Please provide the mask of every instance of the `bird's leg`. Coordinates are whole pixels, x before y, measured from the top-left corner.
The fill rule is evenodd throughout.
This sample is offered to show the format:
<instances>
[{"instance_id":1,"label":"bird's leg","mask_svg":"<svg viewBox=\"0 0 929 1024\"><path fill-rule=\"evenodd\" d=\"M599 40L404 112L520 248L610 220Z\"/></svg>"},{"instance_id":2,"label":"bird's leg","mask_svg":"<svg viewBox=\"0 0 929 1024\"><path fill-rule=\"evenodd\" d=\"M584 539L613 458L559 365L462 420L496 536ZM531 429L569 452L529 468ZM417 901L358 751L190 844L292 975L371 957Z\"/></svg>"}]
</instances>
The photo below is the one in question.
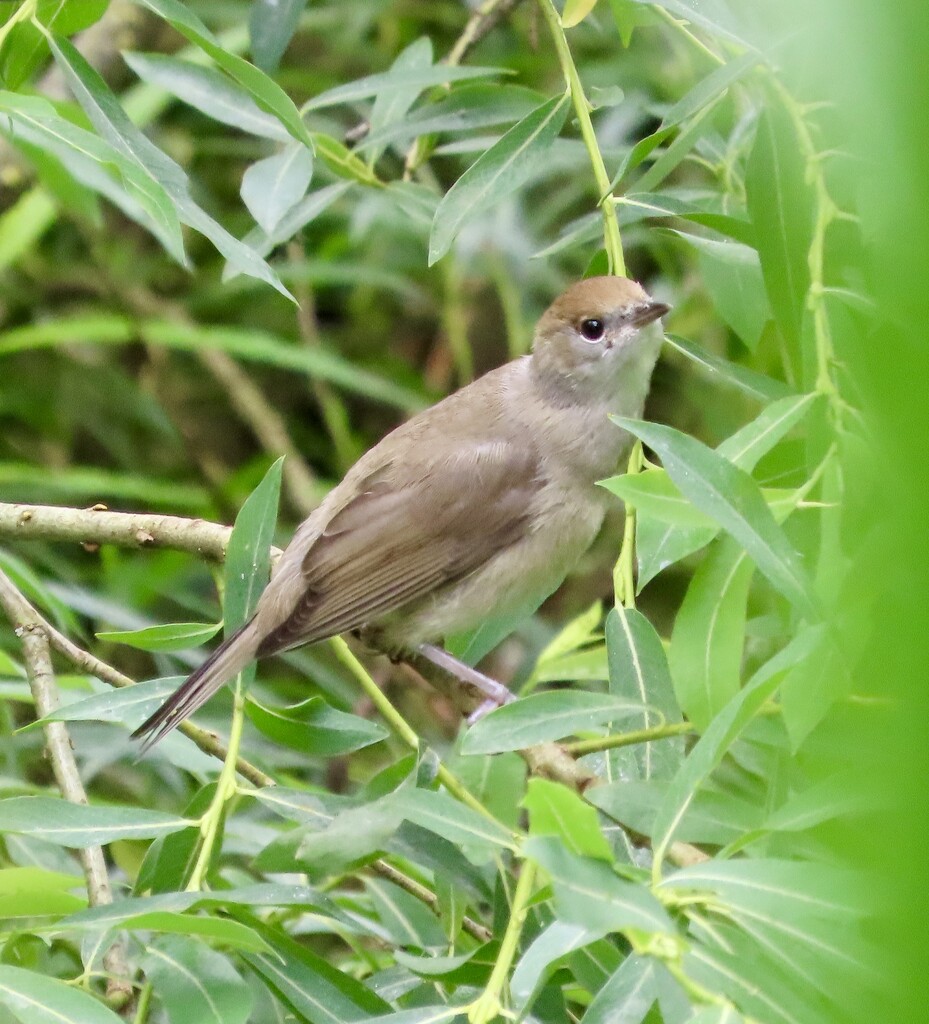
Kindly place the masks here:
<instances>
[{"instance_id":1,"label":"bird's leg","mask_svg":"<svg viewBox=\"0 0 929 1024\"><path fill-rule=\"evenodd\" d=\"M427 643L422 643L416 647L416 652L433 664L454 676L461 681L474 687L485 697L484 701L469 717L468 722L472 723L490 711L516 699L514 695L507 687L456 658L440 647Z\"/></svg>"}]
</instances>

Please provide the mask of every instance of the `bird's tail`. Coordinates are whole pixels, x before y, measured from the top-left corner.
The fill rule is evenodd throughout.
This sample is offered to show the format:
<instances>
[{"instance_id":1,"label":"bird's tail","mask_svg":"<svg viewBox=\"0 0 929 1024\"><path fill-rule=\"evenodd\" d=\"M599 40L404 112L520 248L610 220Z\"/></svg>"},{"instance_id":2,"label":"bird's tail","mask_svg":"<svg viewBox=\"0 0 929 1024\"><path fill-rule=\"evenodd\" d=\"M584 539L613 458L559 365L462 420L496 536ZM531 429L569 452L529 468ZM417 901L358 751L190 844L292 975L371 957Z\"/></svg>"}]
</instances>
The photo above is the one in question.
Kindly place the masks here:
<instances>
[{"instance_id":1,"label":"bird's tail","mask_svg":"<svg viewBox=\"0 0 929 1024\"><path fill-rule=\"evenodd\" d=\"M132 738L143 739L141 754L146 752L202 705L219 689L254 659L259 639L252 620L241 627L212 652L209 656L163 704L160 708L132 733Z\"/></svg>"}]
</instances>

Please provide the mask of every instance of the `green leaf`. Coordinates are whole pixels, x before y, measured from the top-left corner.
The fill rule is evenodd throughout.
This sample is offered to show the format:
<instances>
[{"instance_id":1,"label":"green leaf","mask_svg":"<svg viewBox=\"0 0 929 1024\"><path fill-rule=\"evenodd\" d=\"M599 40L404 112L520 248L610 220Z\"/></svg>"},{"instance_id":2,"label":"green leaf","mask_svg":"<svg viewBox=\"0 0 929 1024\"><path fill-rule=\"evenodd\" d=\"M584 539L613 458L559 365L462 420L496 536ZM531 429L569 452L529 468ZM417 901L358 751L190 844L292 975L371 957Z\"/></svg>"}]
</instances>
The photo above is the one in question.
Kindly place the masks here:
<instances>
[{"instance_id":1,"label":"green leaf","mask_svg":"<svg viewBox=\"0 0 929 1024\"><path fill-rule=\"evenodd\" d=\"M265 112L252 98L247 91L213 68L195 64L172 56L126 52L122 56L140 79L169 93L212 119L252 135L284 142L291 137L277 118Z\"/></svg>"},{"instance_id":2,"label":"green leaf","mask_svg":"<svg viewBox=\"0 0 929 1024\"><path fill-rule=\"evenodd\" d=\"M765 289L760 260L757 251L736 241L712 239L683 232L674 232L697 250L699 269L708 292L718 313L752 352L756 350L766 323L773 317Z\"/></svg>"},{"instance_id":3,"label":"green leaf","mask_svg":"<svg viewBox=\"0 0 929 1024\"><path fill-rule=\"evenodd\" d=\"M661 571L707 545L718 533L718 527L702 528L682 528L645 516L639 516L636 522L636 552L638 565L637 588L639 593Z\"/></svg>"},{"instance_id":4,"label":"green leaf","mask_svg":"<svg viewBox=\"0 0 929 1024\"><path fill-rule=\"evenodd\" d=\"M768 402L790 395L790 389L783 383L715 355L693 342L674 335L665 335L665 341L674 349L697 364L715 380L720 380L733 386L759 401Z\"/></svg>"},{"instance_id":5,"label":"green leaf","mask_svg":"<svg viewBox=\"0 0 929 1024\"><path fill-rule=\"evenodd\" d=\"M697 440L665 426L622 418L614 418L616 422L650 446L661 456L664 467L685 496L726 530L739 542L773 586L807 616L816 616L816 604L811 587L798 556L781 530L751 477Z\"/></svg>"},{"instance_id":6,"label":"green leaf","mask_svg":"<svg viewBox=\"0 0 929 1024\"><path fill-rule=\"evenodd\" d=\"M85 884L81 877L69 875L39 867L8 867L0 870L0 904L3 918L50 916L59 916L79 910L87 904L86 897L68 891L77 888L83 889Z\"/></svg>"},{"instance_id":7,"label":"green leaf","mask_svg":"<svg viewBox=\"0 0 929 1024\"><path fill-rule=\"evenodd\" d=\"M242 86L263 109L274 115L293 137L308 146L312 146L308 132L296 107L279 86L261 70L242 58L224 49L197 16L178 0L135 0L139 4L147 8L168 22L180 33L210 56L225 71Z\"/></svg>"},{"instance_id":8,"label":"green leaf","mask_svg":"<svg viewBox=\"0 0 929 1024\"><path fill-rule=\"evenodd\" d=\"M121 923L121 928L132 931L146 931L202 937L234 949L262 952L269 948L266 942L248 925L228 918L180 913L172 911L154 910L127 917Z\"/></svg>"},{"instance_id":9,"label":"green leaf","mask_svg":"<svg viewBox=\"0 0 929 1024\"><path fill-rule=\"evenodd\" d=\"M284 217L304 196L309 186L313 172L313 152L300 143L292 143L278 153L250 165L244 173L241 186L241 195L244 203L262 230L269 234L273 233Z\"/></svg>"},{"instance_id":10,"label":"green leaf","mask_svg":"<svg viewBox=\"0 0 929 1024\"><path fill-rule=\"evenodd\" d=\"M599 932L581 926L556 920L537 936L517 963L510 980L510 990L516 1011L524 1012L532 1006L545 983L555 970L569 959L574 952L599 938Z\"/></svg>"},{"instance_id":11,"label":"green leaf","mask_svg":"<svg viewBox=\"0 0 929 1024\"><path fill-rule=\"evenodd\" d=\"M593 10L598 0L566 0L561 17L561 21L562 25L565 29L574 27L583 21Z\"/></svg>"},{"instance_id":12,"label":"green leaf","mask_svg":"<svg viewBox=\"0 0 929 1024\"><path fill-rule=\"evenodd\" d=\"M243 954L243 958L292 1011L311 1024L343 1024L347 1021L357 1021L390 1012L390 1006L364 984L334 967L315 954L305 945L299 944L278 930L264 929L274 951L270 954Z\"/></svg>"},{"instance_id":13,"label":"green leaf","mask_svg":"<svg viewBox=\"0 0 929 1024\"><path fill-rule=\"evenodd\" d=\"M252 1010L253 996L248 986L235 970L227 958L203 944L183 937L157 939L146 946L141 961L142 968L166 1010L173 1024L189 1021L199 1024L245 1024Z\"/></svg>"},{"instance_id":14,"label":"green leaf","mask_svg":"<svg viewBox=\"0 0 929 1024\"><path fill-rule=\"evenodd\" d=\"M311 135L316 152L334 174L348 180L371 186L383 187L384 183L380 180L371 168L353 152L335 138L320 132L315 132Z\"/></svg>"},{"instance_id":15,"label":"green leaf","mask_svg":"<svg viewBox=\"0 0 929 1024\"><path fill-rule=\"evenodd\" d=\"M437 208L430 237L428 262L430 267L449 250L454 240L467 221L489 209L500 200L518 188L536 172L539 161L555 140L566 118L570 105L570 96L564 95L547 101L509 130L466 171L445 195Z\"/></svg>"},{"instance_id":16,"label":"green leaf","mask_svg":"<svg viewBox=\"0 0 929 1024\"><path fill-rule=\"evenodd\" d=\"M475 723L464 737L461 748L463 754L485 754L522 749L537 743L558 739L608 723L627 719L641 711L640 703L607 694L562 690L533 694L497 709Z\"/></svg>"},{"instance_id":17,"label":"green leaf","mask_svg":"<svg viewBox=\"0 0 929 1024\"><path fill-rule=\"evenodd\" d=\"M714 521L685 498L665 470L650 469L637 474L625 474L598 482L598 484L632 505L637 512L666 524L685 529L716 529Z\"/></svg>"},{"instance_id":18,"label":"green leaf","mask_svg":"<svg viewBox=\"0 0 929 1024\"><path fill-rule=\"evenodd\" d=\"M747 205L752 220L764 278L774 315L786 338L793 342L798 341L809 280L808 253L812 235L812 198L806 182L806 167L802 149L791 119L782 103L776 100L766 106L758 122L754 147L749 158L745 181Z\"/></svg>"},{"instance_id":19,"label":"green leaf","mask_svg":"<svg viewBox=\"0 0 929 1024\"><path fill-rule=\"evenodd\" d=\"M621 879L602 861L576 856L554 838L532 837L524 843L525 855L540 865L551 878L554 891L556 912L561 920L578 924L603 934L632 928L651 933L674 933L674 927L663 907L645 887Z\"/></svg>"},{"instance_id":20,"label":"green leaf","mask_svg":"<svg viewBox=\"0 0 929 1024\"><path fill-rule=\"evenodd\" d=\"M71 89L96 129L109 143L161 185L171 199L180 220L209 238L220 253L237 266L241 272L265 281L288 298L293 299L269 266L250 249L232 236L196 204L190 196L188 178L180 166L152 143L130 120L112 92L101 77L67 39L52 37L51 44L56 61L62 69Z\"/></svg>"},{"instance_id":21,"label":"green leaf","mask_svg":"<svg viewBox=\"0 0 929 1024\"><path fill-rule=\"evenodd\" d=\"M482 861L487 858L483 855L498 853L503 849L514 849L513 835L506 827L466 806L459 801L444 793L415 788L407 788L399 791L390 798L392 805L402 817L447 839L452 842L480 852Z\"/></svg>"},{"instance_id":22,"label":"green leaf","mask_svg":"<svg viewBox=\"0 0 929 1024\"><path fill-rule=\"evenodd\" d=\"M581 856L597 858L612 864L613 856L610 847L600 830L597 812L575 792L562 784L541 778L531 778L522 804L529 812L531 835L558 837L570 851Z\"/></svg>"},{"instance_id":23,"label":"green leaf","mask_svg":"<svg viewBox=\"0 0 929 1024\"><path fill-rule=\"evenodd\" d=\"M158 652L172 652L186 650L200 646L214 636L223 625L219 623L176 623L164 624L128 631L103 631L95 634L99 640L124 644L142 650Z\"/></svg>"},{"instance_id":24,"label":"green leaf","mask_svg":"<svg viewBox=\"0 0 929 1024\"><path fill-rule=\"evenodd\" d=\"M335 756L361 749L388 737L388 730L378 723L334 709L320 697L313 697L296 705L284 708L273 708L262 705L252 698L247 699L245 707L246 714L262 733L276 742L311 756Z\"/></svg>"},{"instance_id":25,"label":"green leaf","mask_svg":"<svg viewBox=\"0 0 929 1024\"><path fill-rule=\"evenodd\" d=\"M386 929L393 943L397 946L421 949L436 949L445 946L445 935L435 915L418 900L399 886L379 878L365 878L364 885L373 908L381 925Z\"/></svg>"},{"instance_id":26,"label":"green leaf","mask_svg":"<svg viewBox=\"0 0 929 1024\"><path fill-rule=\"evenodd\" d=\"M609 666L610 693L641 702L641 711L629 724L629 729L645 729L662 724L681 721L681 716L675 696L667 660L661 640L651 623L639 611L618 606L610 611L606 625L606 638ZM670 775L678 765L683 748L683 741L678 737L638 745L621 752L620 765L634 764L637 776L645 779Z\"/></svg>"},{"instance_id":27,"label":"green leaf","mask_svg":"<svg viewBox=\"0 0 929 1024\"><path fill-rule=\"evenodd\" d=\"M21 137L52 154L66 166L75 165L73 173L91 187L105 195L154 234L170 254L183 266L188 266L177 212L166 190L134 161L108 142L62 118L48 102L42 99L0 92L0 110L10 114L13 138ZM119 194L119 184L125 191L125 200ZM119 175L118 182L113 176L114 171Z\"/></svg>"},{"instance_id":28,"label":"green leaf","mask_svg":"<svg viewBox=\"0 0 929 1024\"><path fill-rule=\"evenodd\" d=\"M307 0L253 0L249 21L249 28L251 43L251 53L256 65L268 74L273 73L291 40L299 22L300 16L306 6Z\"/></svg>"},{"instance_id":29,"label":"green leaf","mask_svg":"<svg viewBox=\"0 0 929 1024\"><path fill-rule=\"evenodd\" d=\"M676 774L658 811L654 826L654 848L662 851L666 848L699 788L717 766L733 742L779 686L785 672L811 655L819 641L820 629L815 627L802 631L784 648L760 668L749 681L711 722Z\"/></svg>"},{"instance_id":30,"label":"green leaf","mask_svg":"<svg viewBox=\"0 0 929 1024\"><path fill-rule=\"evenodd\" d=\"M0 832L12 832L79 849L88 846L100 846L118 839L150 839L186 828L195 823L174 815L128 807L91 807L43 796L14 796L0 801Z\"/></svg>"},{"instance_id":31,"label":"green leaf","mask_svg":"<svg viewBox=\"0 0 929 1024\"><path fill-rule=\"evenodd\" d=\"M273 231L268 234L258 225L242 240L261 256L266 256L277 246L289 240L322 213L350 188L350 182L338 182L315 191L300 201L283 216ZM239 275L233 264L229 264L223 269L223 282L232 280Z\"/></svg>"},{"instance_id":32,"label":"green leaf","mask_svg":"<svg viewBox=\"0 0 929 1024\"><path fill-rule=\"evenodd\" d=\"M302 108L304 113L333 106L352 103L375 96L385 96L392 91L405 91L415 88L420 91L433 86L444 85L455 81L508 74L507 70L502 68L467 66L453 66L440 64L424 67L404 68L366 76L322 93L307 102Z\"/></svg>"},{"instance_id":33,"label":"green leaf","mask_svg":"<svg viewBox=\"0 0 929 1024\"><path fill-rule=\"evenodd\" d=\"M45 717L40 721L107 721L136 726L141 722L184 682L184 676L172 676L138 683L132 686L108 690L73 702Z\"/></svg>"},{"instance_id":34,"label":"green leaf","mask_svg":"<svg viewBox=\"0 0 929 1024\"><path fill-rule=\"evenodd\" d=\"M122 1024L121 1018L95 998L82 989L22 968L0 963L0 1001L22 1021L31 1024Z\"/></svg>"},{"instance_id":35,"label":"green leaf","mask_svg":"<svg viewBox=\"0 0 929 1024\"><path fill-rule=\"evenodd\" d=\"M770 404L752 421L720 444L716 451L743 470L751 472L762 457L774 448L808 413L819 397L815 392L785 398Z\"/></svg>"},{"instance_id":36,"label":"green leaf","mask_svg":"<svg viewBox=\"0 0 929 1024\"><path fill-rule=\"evenodd\" d=\"M224 569L224 614L225 634L227 638L250 619L270 575L270 550L277 517L283 457L273 463L259 484L243 504L237 516L227 548Z\"/></svg>"},{"instance_id":37,"label":"green leaf","mask_svg":"<svg viewBox=\"0 0 929 1024\"><path fill-rule=\"evenodd\" d=\"M386 89L376 96L369 120L370 128L369 135L373 135L402 121L421 91L419 86L412 85L405 89L401 88ZM399 74L407 70L432 68L433 52L431 40L424 36L416 40L402 51L394 61L388 74ZM383 145L378 144L370 148L369 160L374 164L383 152Z\"/></svg>"},{"instance_id":38,"label":"green leaf","mask_svg":"<svg viewBox=\"0 0 929 1024\"><path fill-rule=\"evenodd\" d=\"M419 107L401 120L369 133L356 147L356 151L361 152L400 140L407 141L429 133L453 133L481 127L488 127L517 121L531 113L545 98L538 92L520 85L464 84L442 99ZM435 210L430 213L430 222Z\"/></svg>"},{"instance_id":39,"label":"green leaf","mask_svg":"<svg viewBox=\"0 0 929 1024\"><path fill-rule=\"evenodd\" d=\"M457 758L453 766L456 775L467 789L501 822L511 829L517 829L520 815L519 802L526 788L527 767L524 760L515 753L506 753L498 756L470 757Z\"/></svg>"},{"instance_id":40,"label":"green leaf","mask_svg":"<svg viewBox=\"0 0 929 1024\"><path fill-rule=\"evenodd\" d=\"M701 563L692 579L674 624L670 649L670 666L678 701L686 716L702 731L739 690L747 610L748 591L755 566L741 548L729 538L723 538Z\"/></svg>"},{"instance_id":41,"label":"green leaf","mask_svg":"<svg viewBox=\"0 0 929 1024\"><path fill-rule=\"evenodd\" d=\"M643 1020L657 997L656 974L664 968L653 958L630 954L598 993L584 1014L584 1024L638 1024Z\"/></svg>"}]
</instances>

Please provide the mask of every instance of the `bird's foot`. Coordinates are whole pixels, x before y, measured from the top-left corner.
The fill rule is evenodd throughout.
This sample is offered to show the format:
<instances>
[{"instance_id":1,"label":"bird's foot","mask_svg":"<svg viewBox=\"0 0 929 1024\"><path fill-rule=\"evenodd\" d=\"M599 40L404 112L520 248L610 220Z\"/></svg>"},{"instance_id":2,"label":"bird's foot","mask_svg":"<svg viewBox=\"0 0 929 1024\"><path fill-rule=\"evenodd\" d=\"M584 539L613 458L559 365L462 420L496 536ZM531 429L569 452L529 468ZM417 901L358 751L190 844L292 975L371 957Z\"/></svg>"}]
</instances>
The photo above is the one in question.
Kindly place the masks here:
<instances>
[{"instance_id":1,"label":"bird's foot","mask_svg":"<svg viewBox=\"0 0 929 1024\"><path fill-rule=\"evenodd\" d=\"M474 687L485 699L468 718L468 723L472 724L492 710L516 699L514 694L507 687L456 658L440 647L424 642L416 648L417 652L428 661L452 675L464 683Z\"/></svg>"}]
</instances>

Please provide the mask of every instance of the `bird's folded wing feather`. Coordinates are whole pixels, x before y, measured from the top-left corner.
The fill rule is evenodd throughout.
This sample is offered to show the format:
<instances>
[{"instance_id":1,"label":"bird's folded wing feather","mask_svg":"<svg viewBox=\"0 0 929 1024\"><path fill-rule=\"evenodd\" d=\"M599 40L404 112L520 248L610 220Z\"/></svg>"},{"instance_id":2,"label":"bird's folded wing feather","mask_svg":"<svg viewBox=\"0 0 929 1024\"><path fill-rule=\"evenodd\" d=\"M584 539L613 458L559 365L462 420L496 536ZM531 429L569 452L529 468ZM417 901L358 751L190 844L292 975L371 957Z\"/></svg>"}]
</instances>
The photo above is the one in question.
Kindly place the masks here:
<instances>
[{"instance_id":1,"label":"bird's folded wing feather","mask_svg":"<svg viewBox=\"0 0 929 1024\"><path fill-rule=\"evenodd\" d=\"M360 494L331 518L305 555L302 567L304 591L289 616L264 639L258 653L262 656L361 627L474 572L524 533L528 506L542 484L536 453L528 446L495 442L465 447L432 464L407 466L390 463L366 477Z\"/></svg>"}]
</instances>

